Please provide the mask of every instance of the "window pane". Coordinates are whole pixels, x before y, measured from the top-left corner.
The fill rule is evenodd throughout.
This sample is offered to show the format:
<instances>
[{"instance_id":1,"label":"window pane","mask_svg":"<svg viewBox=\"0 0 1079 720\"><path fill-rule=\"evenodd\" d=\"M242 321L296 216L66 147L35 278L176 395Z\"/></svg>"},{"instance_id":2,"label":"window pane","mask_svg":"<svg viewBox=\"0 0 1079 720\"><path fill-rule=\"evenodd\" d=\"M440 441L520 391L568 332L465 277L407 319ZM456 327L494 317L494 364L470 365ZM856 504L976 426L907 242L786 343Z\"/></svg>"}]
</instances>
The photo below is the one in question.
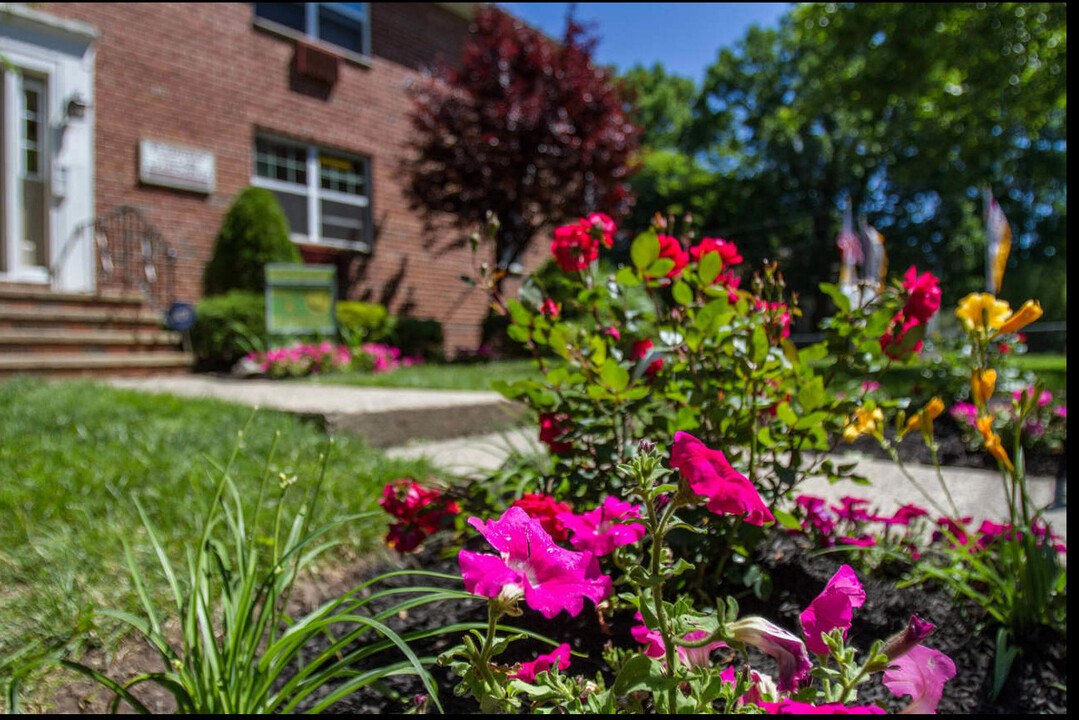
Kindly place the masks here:
<instances>
[{"instance_id":1,"label":"window pane","mask_svg":"<svg viewBox=\"0 0 1079 720\"><path fill-rule=\"evenodd\" d=\"M303 3L271 3L255 3L255 13L257 17L263 18L296 30L300 32L305 32L305 12Z\"/></svg>"},{"instance_id":2,"label":"window pane","mask_svg":"<svg viewBox=\"0 0 1079 720\"><path fill-rule=\"evenodd\" d=\"M367 208L360 206L324 200L321 204L322 218L322 239L344 241L355 243L366 242Z\"/></svg>"},{"instance_id":3,"label":"window pane","mask_svg":"<svg viewBox=\"0 0 1079 720\"><path fill-rule=\"evenodd\" d=\"M329 7L319 6L319 38L327 42L361 54L367 54L363 45L363 24L360 20L352 18L335 11Z\"/></svg>"},{"instance_id":4,"label":"window pane","mask_svg":"<svg viewBox=\"0 0 1079 720\"><path fill-rule=\"evenodd\" d=\"M366 196L365 181L365 162L360 159L343 157L320 152L320 185L322 189L331 190L358 196Z\"/></svg>"},{"instance_id":5,"label":"window pane","mask_svg":"<svg viewBox=\"0 0 1079 720\"><path fill-rule=\"evenodd\" d=\"M290 225L290 229L293 234L309 236L307 196L287 192L273 191Z\"/></svg>"},{"instance_id":6,"label":"window pane","mask_svg":"<svg viewBox=\"0 0 1079 720\"><path fill-rule=\"evenodd\" d=\"M256 142L255 163L256 176L307 186L307 152L305 148L277 142L264 138L258 138Z\"/></svg>"}]
</instances>

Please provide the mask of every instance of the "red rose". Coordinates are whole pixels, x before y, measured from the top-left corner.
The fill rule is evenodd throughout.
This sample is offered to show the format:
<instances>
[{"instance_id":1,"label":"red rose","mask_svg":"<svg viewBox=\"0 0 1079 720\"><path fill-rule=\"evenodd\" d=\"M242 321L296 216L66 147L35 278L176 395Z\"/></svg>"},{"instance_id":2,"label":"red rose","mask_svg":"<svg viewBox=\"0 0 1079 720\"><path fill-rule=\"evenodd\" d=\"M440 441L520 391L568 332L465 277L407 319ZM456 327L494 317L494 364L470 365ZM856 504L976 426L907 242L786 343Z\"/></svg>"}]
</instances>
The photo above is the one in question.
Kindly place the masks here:
<instances>
[{"instance_id":1,"label":"red rose","mask_svg":"<svg viewBox=\"0 0 1079 720\"><path fill-rule=\"evenodd\" d=\"M938 279L929 272L918 275L915 266L911 266L904 276L904 288L908 294L908 299L902 311L907 318L912 318L922 323L927 322L939 310L941 303L941 290Z\"/></svg>"},{"instance_id":2,"label":"red rose","mask_svg":"<svg viewBox=\"0 0 1079 720\"><path fill-rule=\"evenodd\" d=\"M557 319L560 314L560 309L559 305L549 298L546 298L540 309L541 313L546 317L553 319Z\"/></svg>"},{"instance_id":3,"label":"red rose","mask_svg":"<svg viewBox=\"0 0 1079 720\"><path fill-rule=\"evenodd\" d=\"M754 303L757 310L765 313L768 321L768 334L772 340L789 337L790 333L791 316L788 306L779 302L767 302L757 298Z\"/></svg>"},{"instance_id":4,"label":"red rose","mask_svg":"<svg viewBox=\"0 0 1079 720\"><path fill-rule=\"evenodd\" d=\"M549 496L541 494L524 493L522 497L514 501L510 506L520 508L531 517L540 521L543 528L553 539L561 541L567 539L568 533L563 524L557 517L560 513L569 512L571 508L568 504L560 502Z\"/></svg>"},{"instance_id":5,"label":"red rose","mask_svg":"<svg viewBox=\"0 0 1079 720\"><path fill-rule=\"evenodd\" d=\"M676 238L665 235L657 235L660 247L659 258L665 258L670 260L675 264L665 277L672 278L680 274L689 261L689 254L682 248L681 244Z\"/></svg>"},{"instance_id":6,"label":"red rose","mask_svg":"<svg viewBox=\"0 0 1079 720\"><path fill-rule=\"evenodd\" d=\"M570 272L586 269L598 256L598 245L592 237L587 226L579 224L556 227L551 247L551 251L563 272Z\"/></svg>"},{"instance_id":7,"label":"red rose","mask_svg":"<svg viewBox=\"0 0 1079 720\"><path fill-rule=\"evenodd\" d=\"M570 431L571 427L568 416L554 413L543 413L539 414L540 428L539 440L547 444L552 453L561 454L569 451L572 447L572 443L568 441L562 441L556 440Z\"/></svg>"},{"instance_id":8,"label":"red rose","mask_svg":"<svg viewBox=\"0 0 1079 720\"><path fill-rule=\"evenodd\" d=\"M593 213L580 221L588 227L595 229L603 234L601 241L605 247L609 248L613 246L614 238L614 234L617 230L617 226L611 218L605 214L601 213Z\"/></svg>"},{"instance_id":9,"label":"red rose","mask_svg":"<svg viewBox=\"0 0 1079 720\"><path fill-rule=\"evenodd\" d=\"M912 353L917 354L923 349L923 341L919 339L914 344L905 336L914 328L920 324L915 318L905 318L902 312L894 318L890 327L880 338L880 347L888 357L897 360L904 360Z\"/></svg>"},{"instance_id":10,"label":"red rose","mask_svg":"<svg viewBox=\"0 0 1079 720\"><path fill-rule=\"evenodd\" d=\"M704 254L715 252L719 253L724 268L741 263L743 259L734 243L726 241L720 238L703 238L699 244L690 248L689 252L695 262L699 262L701 258Z\"/></svg>"},{"instance_id":11,"label":"red rose","mask_svg":"<svg viewBox=\"0 0 1079 720\"><path fill-rule=\"evenodd\" d=\"M643 340L635 341L632 346L631 355L632 359L638 360L646 356L653 347L653 342L649 339L645 339Z\"/></svg>"}]
</instances>

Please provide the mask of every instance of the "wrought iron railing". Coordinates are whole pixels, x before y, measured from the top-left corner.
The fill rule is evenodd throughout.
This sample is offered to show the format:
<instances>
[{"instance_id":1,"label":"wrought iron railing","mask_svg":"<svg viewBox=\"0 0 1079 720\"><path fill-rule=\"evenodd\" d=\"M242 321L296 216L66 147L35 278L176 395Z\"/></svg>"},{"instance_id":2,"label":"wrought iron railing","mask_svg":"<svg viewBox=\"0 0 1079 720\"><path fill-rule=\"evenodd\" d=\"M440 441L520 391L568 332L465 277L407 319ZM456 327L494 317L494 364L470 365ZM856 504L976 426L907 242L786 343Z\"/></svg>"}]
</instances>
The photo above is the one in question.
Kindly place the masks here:
<instances>
[{"instance_id":1,"label":"wrought iron railing","mask_svg":"<svg viewBox=\"0 0 1079 720\"><path fill-rule=\"evenodd\" d=\"M154 225L150 223L139 209L129 206L120 206L76 227L49 270L51 277L56 278L72 248L80 242L93 242L98 275L96 288L99 293L104 289L119 289L126 293L138 291L155 311L163 314L175 300L175 266L177 254Z\"/></svg>"}]
</instances>

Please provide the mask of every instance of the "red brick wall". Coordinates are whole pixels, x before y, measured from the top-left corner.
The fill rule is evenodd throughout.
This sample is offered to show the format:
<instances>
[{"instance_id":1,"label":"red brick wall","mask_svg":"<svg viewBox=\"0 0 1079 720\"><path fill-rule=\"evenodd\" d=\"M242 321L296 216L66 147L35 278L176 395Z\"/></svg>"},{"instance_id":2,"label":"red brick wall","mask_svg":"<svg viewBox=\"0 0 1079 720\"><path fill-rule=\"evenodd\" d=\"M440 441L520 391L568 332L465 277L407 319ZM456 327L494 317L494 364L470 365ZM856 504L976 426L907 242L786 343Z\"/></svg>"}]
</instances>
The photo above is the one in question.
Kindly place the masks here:
<instances>
[{"instance_id":1,"label":"red brick wall","mask_svg":"<svg viewBox=\"0 0 1079 720\"><path fill-rule=\"evenodd\" d=\"M294 42L252 26L251 4L49 3L44 11L88 22L99 29L95 84L96 140L96 202L98 214L125 203L142 208L178 251L177 278L180 298L197 299L201 293L201 275L223 215L234 196L250 182L256 128L371 158L374 247L370 256L323 251L305 253L310 260L338 262L343 296L385 302L393 312L438 319L444 326L447 352L476 346L486 306L484 293L463 283L458 276L471 271L472 259L469 249L447 250L444 246L461 233L425 235L421 219L407 208L401 164L409 134L407 88L425 65L457 60L467 36L467 20L432 4L372 3L372 55L369 67L341 60L338 80L328 93L303 92L291 74ZM137 182L137 147L141 137L211 150L216 156L217 188L210 196L141 185Z\"/></svg>"}]
</instances>

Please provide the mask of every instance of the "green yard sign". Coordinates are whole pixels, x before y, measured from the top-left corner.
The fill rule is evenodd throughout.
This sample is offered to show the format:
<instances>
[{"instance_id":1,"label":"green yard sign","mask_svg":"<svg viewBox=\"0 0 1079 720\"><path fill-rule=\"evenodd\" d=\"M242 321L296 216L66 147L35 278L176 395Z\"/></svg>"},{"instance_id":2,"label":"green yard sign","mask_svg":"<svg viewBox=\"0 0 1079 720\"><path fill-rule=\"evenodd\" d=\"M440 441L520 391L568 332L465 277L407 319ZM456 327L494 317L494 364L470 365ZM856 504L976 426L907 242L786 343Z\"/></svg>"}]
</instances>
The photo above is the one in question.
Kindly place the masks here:
<instances>
[{"instance_id":1,"label":"green yard sign","mask_svg":"<svg viewBox=\"0 0 1079 720\"><path fill-rule=\"evenodd\" d=\"M314 333L331 335L336 333L336 267L332 265L312 265L285 263L268 263L266 267L266 311L267 331L273 334L299 334Z\"/></svg>"}]
</instances>

